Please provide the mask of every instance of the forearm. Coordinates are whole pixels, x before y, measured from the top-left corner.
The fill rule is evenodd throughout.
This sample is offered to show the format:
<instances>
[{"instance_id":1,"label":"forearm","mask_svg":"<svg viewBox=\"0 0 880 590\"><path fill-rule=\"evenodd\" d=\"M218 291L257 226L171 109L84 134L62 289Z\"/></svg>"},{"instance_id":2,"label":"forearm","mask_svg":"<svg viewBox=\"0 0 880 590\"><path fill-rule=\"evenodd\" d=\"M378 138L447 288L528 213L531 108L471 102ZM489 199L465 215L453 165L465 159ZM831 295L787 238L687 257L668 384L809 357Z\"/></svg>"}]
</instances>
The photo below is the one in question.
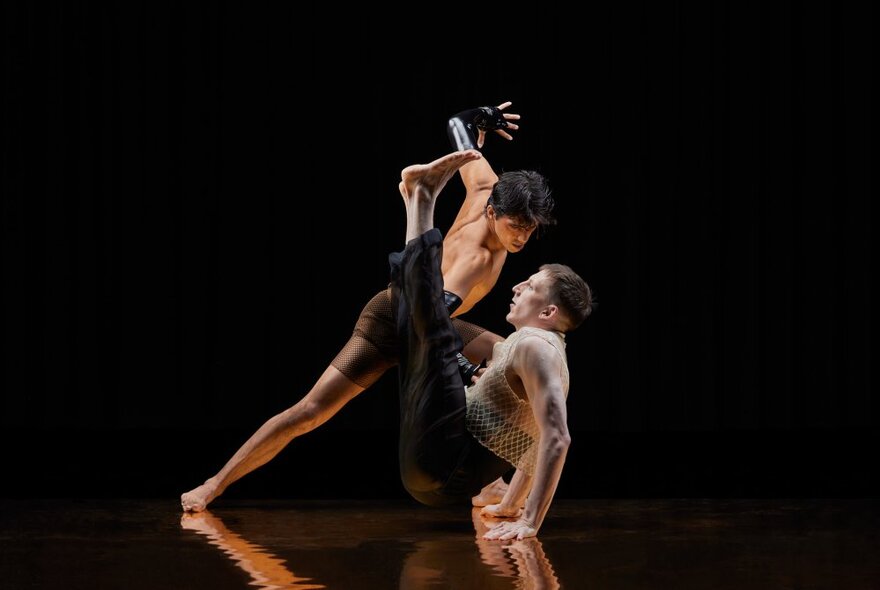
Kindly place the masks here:
<instances>
[{"instance_id":1,"label":"forearm","mask_svg":"<svg viewBox=\"0 0 880 590\"><path fill-rule=\"evenodd\" d=\"M497 129L507 126L501 111L495 107L481 107L460 112L449 119L447 129L450 142L453 148L457 150L476 149L480 148L477 135L480 130ZM492 169L485 157L468 163L461 167L459 171L464 185L469 195L479 192L490 192L498 181L498 177Z\"/></svg>"},{"instance_id":2,"label":"forearm","mask_svg":"<svg viewBox=\"0 0 880 590\"><path fill-rule=\"evenodd\" d=\"M533 525L534 529L539 529L545 517L554 496L564 465L569 444L568 435L556 435L550 436L545 433L542 437L539 446L537 466L532 481L531 491L528 498L522 518Z\"/></svg>"},{"instance_id":3,"label":"forearm","mask_svg":"<svg viewBox=\"0 0 880 590\"><path fill-rule=\"evenodd\" d=\"M448 121L447 131L449 140L454 149L459 150L477 149L477 137L478 129L477 122L483 113L483 108L475 108L460 112L452 116Z\"/></svg>"},{"instance_id":4,"label":"forearm","mask_svg":"<svg viewBox=\"0 0 880 590\"><path fill-rule=\"evenodd\" d=\"M533 478L521 470L517 469L500 504L501 508L505 510L522 508L524 502L530 491Z\"/></svg>"},{"instance_id":5,"label":"forearm","mask_svg":"<svg viewBox=\"0 0 880 590\"><path fill-rule=\"evenodd\" d=\"M485 193L486 200L499 179L492 168L487 159L483 158L467 163L459 169L460 176L465 187L467 195Z\"/></svg>"}]
</instances>

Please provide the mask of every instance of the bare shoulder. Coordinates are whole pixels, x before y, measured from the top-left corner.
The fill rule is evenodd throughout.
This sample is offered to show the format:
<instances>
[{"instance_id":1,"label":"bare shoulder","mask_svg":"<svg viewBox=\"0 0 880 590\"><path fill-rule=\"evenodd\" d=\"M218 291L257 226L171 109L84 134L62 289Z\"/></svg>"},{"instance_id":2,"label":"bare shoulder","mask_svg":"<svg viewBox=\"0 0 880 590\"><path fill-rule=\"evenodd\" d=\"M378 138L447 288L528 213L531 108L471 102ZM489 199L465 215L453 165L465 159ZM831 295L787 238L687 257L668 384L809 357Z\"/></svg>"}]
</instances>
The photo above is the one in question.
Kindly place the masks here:
<instances>
[{"instance_id":1,"label":"bare shoulder","mask_svg":"<svg viewBox=\"0 0 880 590\"><path fill-rule=\"evenodd\" d=\"M463 232L478 235L480 240L485 240L486 229L484 224L479 223L484 219L487 202L492 191L479 191L481 192L468 191L467 195L448 233L450 234L459 232Z\"/></svg>"},{"instance_id":2,"label":"bare shoulder","mask_svg":"<svg viewBox=\"0 0 880 590\"><path fill-rule=\"evenodd\" d=\"M487 281L492 267L492 259L491 254L487 249L462 243L454 239L448 247L445 243L442 264L442 271L446 286L451 291L459 294L465 300L471 295L472 290L480 284Z\"/></svg>"},{"instance_id":3,"label":"bare shoulder","mask_svg":"<svg viewBox=\"0 0 880 590\"><path fill-rule=\"evenodd\" d=\"M484 266L492 261L492 253L486 245L483 237L471 223L451 228L444 241L444 259L453 259L458 263L467 263L477 266Z\"/></svg>"}]
</instances>

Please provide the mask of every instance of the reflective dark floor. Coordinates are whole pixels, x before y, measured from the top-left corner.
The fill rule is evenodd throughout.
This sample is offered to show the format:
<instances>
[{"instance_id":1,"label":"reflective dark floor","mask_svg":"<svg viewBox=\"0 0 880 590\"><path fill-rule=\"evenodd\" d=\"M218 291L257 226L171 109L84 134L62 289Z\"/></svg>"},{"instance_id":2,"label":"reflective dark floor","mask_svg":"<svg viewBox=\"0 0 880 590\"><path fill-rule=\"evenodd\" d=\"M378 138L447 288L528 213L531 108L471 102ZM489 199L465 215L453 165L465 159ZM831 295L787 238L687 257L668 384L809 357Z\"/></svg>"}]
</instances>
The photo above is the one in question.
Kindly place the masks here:
<instances>
[{"instance_id":1,"label":"reflective dark floor","mask_svg":"<svg viewBox=\"0 0 880 590\"><path fill-rule=\"evenodd\" d=\"M486 525L475 509L430 509L407 502L309 501L218 501L209 513L182 515L174 498L169 500L31 501L0 500L0 588L168 589L313 588L371 589L622 588L802 589L815 588L877 589L880 585L880 542L878 538L878 501L870 500L557 500L538 539L515 542L491 542L480 539Z\"/></svg>"}]
</instances>

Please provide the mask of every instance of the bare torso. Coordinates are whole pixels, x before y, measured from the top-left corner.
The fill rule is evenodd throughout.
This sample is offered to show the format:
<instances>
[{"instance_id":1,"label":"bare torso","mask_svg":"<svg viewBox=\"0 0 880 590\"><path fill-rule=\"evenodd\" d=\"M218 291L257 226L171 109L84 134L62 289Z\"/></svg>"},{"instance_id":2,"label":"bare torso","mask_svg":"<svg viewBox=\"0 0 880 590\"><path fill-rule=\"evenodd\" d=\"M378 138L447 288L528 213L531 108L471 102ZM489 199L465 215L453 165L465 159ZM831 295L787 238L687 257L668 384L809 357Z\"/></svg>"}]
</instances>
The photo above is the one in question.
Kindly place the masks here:
<instances>
[{"instance_id":1,"label":"bare torso","mask_svg":"<svg viewBox=\"0 0 880 590\"><path fill-rule=\"evenodd\" d=\"M485 200L468 199L471 203L467 210L462 210L444 238L442 268L446 289L461 297L463 303L453 315L457 316L467 312L493 288L499 277L508 252L494 240L487 223L484 211Z\"/></svg>"}]
</instances>

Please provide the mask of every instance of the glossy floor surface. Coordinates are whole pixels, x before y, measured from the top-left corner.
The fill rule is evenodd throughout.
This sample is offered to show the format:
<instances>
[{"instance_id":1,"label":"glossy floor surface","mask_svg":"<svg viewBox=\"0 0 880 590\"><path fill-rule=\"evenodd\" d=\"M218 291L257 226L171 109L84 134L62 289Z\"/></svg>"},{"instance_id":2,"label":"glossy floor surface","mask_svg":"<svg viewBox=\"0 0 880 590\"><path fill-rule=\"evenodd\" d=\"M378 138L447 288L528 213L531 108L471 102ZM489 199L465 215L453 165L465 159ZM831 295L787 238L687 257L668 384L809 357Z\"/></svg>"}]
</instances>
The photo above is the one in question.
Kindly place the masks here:
<instances>
[{"instance_id":1,"label":"glossy floor surface","mask_svg":"<svg viewBox=\"0 0 880 590\"><path fill-rule=\"evenodd\" d=\"M406 589L429 588L474 589L529 588L608 589L650 588L775 589L845 588L849 590L877 588L880 577L880 543L878 536L878 501L870 500L561 500L554 504L539 538L515 542L482 541L487 523L470 508L430 509L408 502L308 501L217 501L206 514L182 515L174 499L162 500L0 500L0 588L103 589L236 589L255 588Z\"/></svg>"}]
</instances>

